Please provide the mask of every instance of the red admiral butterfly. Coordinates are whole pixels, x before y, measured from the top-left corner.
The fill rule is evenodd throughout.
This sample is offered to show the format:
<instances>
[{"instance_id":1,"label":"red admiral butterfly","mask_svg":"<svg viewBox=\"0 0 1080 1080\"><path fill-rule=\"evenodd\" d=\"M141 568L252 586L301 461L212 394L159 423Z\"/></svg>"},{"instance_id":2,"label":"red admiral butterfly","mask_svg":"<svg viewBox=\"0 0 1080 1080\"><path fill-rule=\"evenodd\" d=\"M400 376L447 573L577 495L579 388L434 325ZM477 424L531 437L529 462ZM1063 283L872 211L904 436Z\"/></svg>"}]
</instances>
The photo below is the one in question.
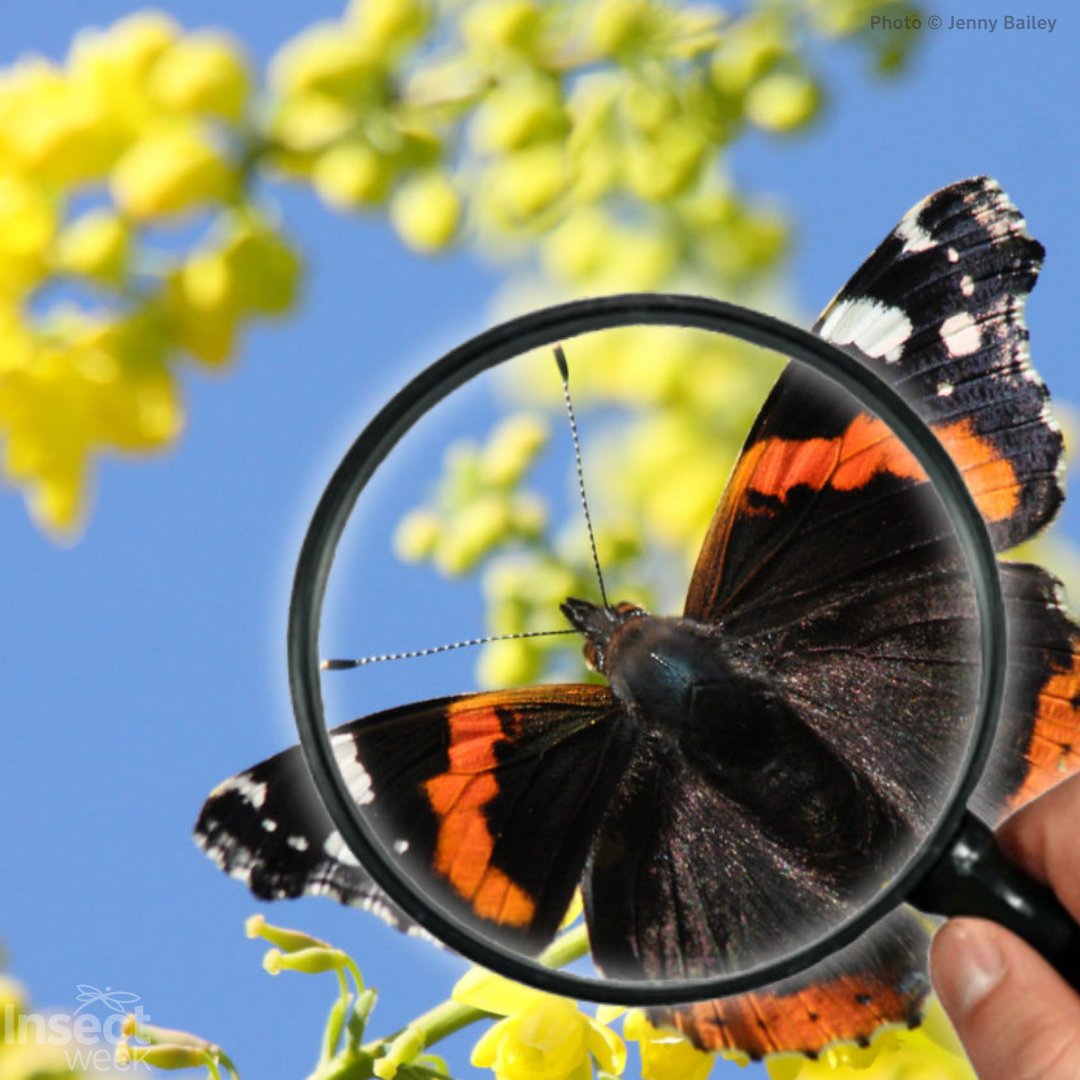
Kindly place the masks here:
<instances>
[{"instance_id":1,"label":"red admiral butterfly","mask_svg":"<svg viewBox=\"0 0 1080 1080\"><path fill-rule=\"evenodd\" d=\"M877 870L885 841L924 834L934 809L925 796L947 769L969 665L972 612L956 563L945 551L938 516L924 512L930 485L912 456L887 428L845 398L825 391L821 377L794 365L783 372L751 430L698 558L681 619L652 616L633 605L602 607L569 598L561 610L586 640L586 653L609 685L540 686L434 700L382 712L335 729L331 739L346 781L405 863L425 869L445 900L520 948L535 953L553 937L577 886L582 885L594 961L607 974L661 978L716 972L737 956L789 946ZM1044 254L997 183L982 177L946 187L911 210L827 307L814 329L835 343L855 347L907 394L957 461L1001 551L1029 537L1052 518L1063 496L1057 478L1063 441L1047 410L1048 393L1029 363L1022 308ZM707 1049L738 1048L754 1056L792 1050L813 1054L837 1038L864 1041L880 1023L917 1020L927 990L925 929L909 910L900 908L852 945L810 971L760 992L650 1013ZM1011 630L1006 700L992 759L977 790L973 807L991 821L1057 782L1080 762L1080 631L1060 608L1057 581L1035 565L1000 566ZM207 800L195 829L210 858L265 899L321 894L374 911L406 930L409 922L375 889L322 810L297 747L221 784Z\"/></svg>"}]
</instances>

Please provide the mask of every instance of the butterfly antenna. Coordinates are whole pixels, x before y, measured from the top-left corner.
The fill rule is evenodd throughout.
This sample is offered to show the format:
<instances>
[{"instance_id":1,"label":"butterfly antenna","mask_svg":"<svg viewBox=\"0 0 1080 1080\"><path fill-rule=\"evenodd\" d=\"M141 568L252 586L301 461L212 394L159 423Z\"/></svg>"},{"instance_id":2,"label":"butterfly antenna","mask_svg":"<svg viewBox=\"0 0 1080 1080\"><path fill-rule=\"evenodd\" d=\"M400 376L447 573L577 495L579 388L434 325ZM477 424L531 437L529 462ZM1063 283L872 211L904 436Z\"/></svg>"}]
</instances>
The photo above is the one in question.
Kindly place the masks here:
<instances>
[{"instance_id":1,"label":"butterfly antenna","mask_svg":"<svg viewBox=\"0 0 1080 1080\"><path fill-rule=\"evenodd\" d=\"M380 662L419 658L447 652L461 648L486 644L499 641L578 633L574 628L542 631L529 631L503 635L497 635L474 638L422 649L388 654L375 655L354 659L327 659L322 661L320 665L321 670L340 670L356 668Z\"/></svg>"},{"instance_id":2,"label":"butterfly antenna","mask_svg":"<svg viewBox=\"0 0 1080 1080\"><path fill-rule=\"evenodd\" d=\"M602 601L605 608L609 606L596 545L593 527L587 499L579 437L575 414L569 387L569 370L565 352L560 344L554 347L555 359L561 376L564 401L568 417L573 443L579 492L589 539L592 556Z\"/></svg>"}]
</instances>

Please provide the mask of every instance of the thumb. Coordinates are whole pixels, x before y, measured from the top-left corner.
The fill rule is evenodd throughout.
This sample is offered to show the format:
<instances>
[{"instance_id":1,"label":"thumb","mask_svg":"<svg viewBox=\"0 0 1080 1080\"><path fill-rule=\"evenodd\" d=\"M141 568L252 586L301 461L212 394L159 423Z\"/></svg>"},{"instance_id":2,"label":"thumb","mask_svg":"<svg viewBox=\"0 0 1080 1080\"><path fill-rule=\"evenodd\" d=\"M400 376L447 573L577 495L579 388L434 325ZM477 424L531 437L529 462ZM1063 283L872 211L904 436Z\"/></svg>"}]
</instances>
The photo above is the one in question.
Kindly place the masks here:
<instances>
[{"instance_id":1,"label":"thumb","mask_svg":"<svg viewBox=\"0 0 1080 1080\"><path fill-rule=\"evenodd\" d=\"M940 998L981 1080L1075 1080L1080 1074L1080 998L1034 950L1002 927L978 919L958 919L947 922L935 937L931 951L931 975Z\"/></svg>"}]
</instances>

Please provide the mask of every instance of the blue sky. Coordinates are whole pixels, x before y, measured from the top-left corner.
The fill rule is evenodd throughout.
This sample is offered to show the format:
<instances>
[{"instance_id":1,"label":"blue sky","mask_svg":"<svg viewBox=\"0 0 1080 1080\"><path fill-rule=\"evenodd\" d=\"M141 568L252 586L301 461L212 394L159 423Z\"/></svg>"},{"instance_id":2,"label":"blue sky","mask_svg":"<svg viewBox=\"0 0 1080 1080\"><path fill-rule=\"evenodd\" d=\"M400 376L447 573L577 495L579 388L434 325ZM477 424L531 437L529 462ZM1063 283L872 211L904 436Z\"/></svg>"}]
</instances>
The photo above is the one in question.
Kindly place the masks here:
<instances>
[{"instance_id":1,"label":"blue sky","mask_svg":"<svg viewBox=\"0 0 1080 1080\"><path fill-rule=\"evenodd\" d=\"M54 548L31 527L15 494L0 497L4 602L0 628L6 730L0 770L1 941L39 1006L71 1009L77 982L135 991L154 1020L214 1037L233 1053L247 1077L294 1077L310 1069L332 988L327 980L263 974L259 947L243 938L242 921L256 906L242 887L221 877L190 843L190 827L204 796L217 781L293 740L282 648L289 576L304 524L324 479L357 430L408 376L464 336L483 328L497 275L466 256L426 261L407 254L382 223L333 217L301 191L281 195L289 230L303 246L312 267L308 294L297 318L250 334L240 364L221 377L195 372L185 382L190 421L180 445L154 462L103 464L90 530L73 549ZM1075 286L1080 277L1080 219L1076 207L1079 18L1070 8L1031 0L1022 13L1057 18L1055 32L931 32L909 76L893 85L866 78L862 56L842 47L824 53L834 103L823 125L798 142L752 139L735 154L734 171L747 189L772 194L800 223L790 276L790 293L808 314L821 306L910 204L946 182L977 173L997 175L1048 249L1046 268L1028 309L1035 362L1056 396L1080 401L1080 370L1075 357ZM460 969L451 959L324 901L306 901L266 913L325 937L353 952L382 996L373 1030L388 1031L444 996ZM0 7L0 63L30 48L59 56L79 25L110 22L133 4L40 2ZM186 26L228 26L259 58L335 4L258 5L219 0L172 6ZM935 7L943 17L1005 15L1012 9L972 1ZM1080 532L1080 512L1074 504L1063 517L1073 536ZM426 635L386 647L430 644Z\"/></svg>"}]
</instances>

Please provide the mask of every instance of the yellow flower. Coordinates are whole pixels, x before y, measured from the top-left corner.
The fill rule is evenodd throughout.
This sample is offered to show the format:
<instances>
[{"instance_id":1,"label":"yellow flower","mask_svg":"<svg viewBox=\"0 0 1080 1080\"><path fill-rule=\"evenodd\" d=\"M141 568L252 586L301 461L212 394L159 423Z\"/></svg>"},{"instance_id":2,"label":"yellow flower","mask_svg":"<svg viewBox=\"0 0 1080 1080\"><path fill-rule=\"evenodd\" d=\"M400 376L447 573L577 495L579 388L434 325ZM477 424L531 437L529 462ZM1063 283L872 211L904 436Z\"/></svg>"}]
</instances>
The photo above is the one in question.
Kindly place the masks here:
<instances>
[{"instance_id":1,"label":"yellow flower","mask_svg":"<svg viewBox=\"0 0 1080 1080\"><path fill-rule=\"evenodd\" d=\"M461 22L462 36L469 47L480 51L527 50L534 44L541 22L539 7L531 0L478 0L467 8Z\"/></svg>"},{"instance_id":2,"label":"yellow flower","mask_svg":"<svg viewBox=\"0 0 1080 1080\"><path fill-rule=\"evenodd\" d=\"M479 685L489 688L514 687L537 681L543 670L542 654L526 640L511 639L492 642L485 646L476 663L476 675Z\"/></svg>"},{"instance_id":3,"label":"yellow flower","mask_svg":"<svg viewBox=\"0 0 1080 1080\"><path fill-rule=\"evenodd\" d=\"M233 221L228 221L222 251L231 279L235 303L241 310L270 316L284 314L294 305L298 291L301 269L299 258L281 237L262 221L248 217L240 217Z\"/></svg>"},{"instance_id":4,"label":"yellow flower","mask_svg":"<svg viewBox=\"0 0 1080 1080\"><path fill-rule=\"evenodd\" d=\"M510 155L498 162L491 170L489 195L499 216L511 225L529 218L547 208L566 190L570 177L565 150L561 142L552 141L529 146Z\"/></svg>"},{"instance_id":5,"label":"yellow flower","mask_svg":"<svg viewBox=\"0 0 1080 1080\"><path fill-rule=\"evenodd\" d=\"M112 196L123 211L140 220L176 214L196 208L221 198L227 193L231 178L231 169L211 141L206 130L196 122L179 120L153 126L128 150L114 168L111 179Z\"/></svg>"},{"instance_id":6,"label":"yellow flower","mask_svg":"<svg viewBox=\"0 0 1080 1080\"><path fill-rule=\"evenodd\" d=\"M205 256L201 255L192 256L181 270L168 278L162 298L162 307L176 344L204 363L215 366L222 365L230 359L234 352L240 313L235 307L219 302L224 298L225 267L219 252Z\"/></svg>"},{"instance_id":7,"label":"yellow flower","mask_svg":"<svg viewBox=\"0 0 1080 1080\"><path fill-rule=\"evenodd\" d=\"M779 132L791 131L807 124L819 111L821 100L820 90L812 79L802 74L786 72L778 72L767 76L755 84L747 94L745 105L747 117L758 126L770 131Z\"/></svg>"},{"instance_id":8,"label":"yellow flower","mask_svg":"<svg viewBox=\"0 0 1080 1080\"><path fill-rule=\"evenodd\" d=\"M384 55L399 51L422 35L431 23L432 7L430 0L351 0L346 13L347 20L355 28L361 42L374 53Z\"/></svg>"},{"instance_id":9,"label":"yellow flower","mask_svg":"<svg viewBox=\"0 0 1080 1080\"><path fill-rule=\"evenodd\" d=\"M440 517L432 511L425 508L419 508L406 515L399 523L394 531L393 544L395 553L402 561L412 563L427 559L434 550L442 530Z\"/></svg>"},{"instance_id":10,"label":"yellow flower","mask_svg":"<svg viewBox=\"0 0 1080 1080\"><path fill-rule=\"evenodd\" d=\"M126 224L110 210L98 209L89 211L67 226L60 235L56 259L58 267L65 271L109 281L120 280L126 262L130 236Z\"/></svg>"},{"instance_id":11,"label":"yellow flower","mask_svg":"<svg viewBox=\"0 0 1080 1080\"><path fill-rule=\"evenodd\" d=\"M472 141L479 150L487 152L505 152L518 149L533 141L560 137L565 129L566 121L559 85L549 79L542 79L531 74L527 76L519 76L493 88L486 96L476 112L471 131Z\"/></svg>"},{"instance_id":12,"label":"yellow flower","mask_svg":"<svg viewBox=\"0 0 1080 1080\"><path fill-rule=\"evenodd\" d=\"M468 572L502 540L507 536L512 525L511 507L506 497L492 494L479 497L453 515L439 536L433 553L436 567L448 576L457 576Z\"/></svg>"},{"instance_id":13,"label":"yellow flower","mask_svg":"<svg viewBox=\"0 0 1080 1080\"><path fill-rule=\"evenodd\" d=\"M453 238L458 228L462 210L460 197L447 176L440 172L434 171L416 177L406 182L394 193L390 210L391 219L400 236L409 247L421 252L432 252L445 247Z\"/></svg>"},{"instance_id":14,"label":"yellow flower","mask_svg":"<svg viewBox=\"0 0 1080 1080\"><path fill-rule=\"evenodd\" d=\"M658 1029L649 1022L645 1013L639 1010L633 1010L628 1014L623 1027L623 1035L628 1040L638 1042L642 1061L642 1080L705 1080L713 1066L713 1055L700 1051L682 1034L672 1030Z\"/></svg>"},{"instance_id":15,"label":"yellow flower","mask_svg":"<svg viewBox=\"0 0 1080 1080\"><path fill-rule=\"evenodd\" d=\"M116 155L141 132L158 110L147 93L149 71L157 59L180 37L180 28L171 18L158 12L148 11L123 19L104 31L86 30L77 35L69 52L67 68L73 100L92 104L102 119L99 138L106 142L106 149Z\"/></svg>"},{"instance_id":16,"label":"yellow flower","mask_svg":"<svg viewBox=\"0 0 1080 1080\"><path fill-rule=\"evenodd\" d=\"M474 1066L491 1068L498 1080L586 1080L592 1073L591 1059L607 1073L621 1074L625 1064L625 1047L620 1038L607 1027L580 1011L575 1002L524 987L474 967L459 981L452 993L454 1000L503 1017L484 1034L474 1047L471 1062Z\"/></svg>"},{"instance_id":17,"label":"yellow flower","mask_svg":"<svg viewBox=\"0 0 1080 1080\"><path fill-rule=\"evenodd\" d=\"M384 197L388 189L391 171L385 158L368 144L357 140L350 140L334 146L319 156L312 171L312 181L318 193L329 205L344 209L377 203Z\"/></svg>"},{"instance_id":18,"label":"yellow flower","mask_svg":"<svg viewBox=\"0 0 1080 1080\"><path fill-rule=\"evenodd\" d=\"M100 49L116 67L121 68L138 77L144 76L154 62L180 35L180 28L172 18L160 12L149 10L140 12L118 21L105 31L90 30L81 32L73 47L73 51L81 49Z\"/></svg>"},{"instance_id":19,"label":"yellow flower","mask_svg":"<svg viewBox=\"0 0 1080 1080\"><path fill-rule=\"evenodd\" d=\"M151 97L166 109L203 113L236 122L241 118L249 91L249 78L245 62L238 46L228 37L219 33L205 32L187 36L173 43L157 60L150 73L148 86Z\"/></svg>"},{"instance_id":20,"label":"yellow flower","mask_svg":"<svg viewBox=\"0 0 1080 1080\"><path fill-rule=\"evenodd\" d=\"M286 43L273 58L270 68L270 80L286 96L304 93L321 93L336 97L355 99L359 93L372 88L380 75L378 56L365 46L340 23L325 21L310 26Z\"/></svg>"},{"instance_id":21,"label":"yellow flower","mask_svg":"<svg viewBox=\"0 0 1080 1080\"><path fill-rule=\"evenodd\" d=\"M626 175L629 186L644 199L656 201L668 199L686 189L694 178L705 156L705 144L694 123L687 119L673 119L648 139L636 138L629 143L626 154Z\"/></svg>"},{"instance_id":22,"label":"yellow flower","mask_svg":"<svg viewBox=\"0 0 1080 1080\"><path fill-rule=\"evenodd\" d=\"M179 270L170 277L161 302L164 315L178 344L206 363L220 365L233 355L238 324L246 314L277 315L287 311L295 300L300 274L299 259L277 234L262 222L245 215L228 216L218 225L219 243L194 251Z\"/></svg>"},{"instance_id":23,"label":"yellow flower","mask_svg":"<svg viewBox=\"0 0 1080 1080\"><path fill-rule=\"evenodd\" d=\"M57 212L52 200L38 187L20 178L0 175L0 295L16 297L36 285L46 274L45 256L57 228Z\"/></svg>"},{"instance_id":24,"label":"yellow flower","mask_svg":"<svg viewBox=\"0 0 1080 1080\"><path fill-rule=\"evenodd\" d=\"M97 179L105 174L122 147L123 141L100 95L90 88L77 84L50 63L37 57L20 61L0 75L0 145L18 167L42 181L70 183Z\"/></svg>"},{"instance_id":25,"label":"yellow flower","mask_svg":"<svg viewBox=\"0 0 1080 1080\"><path fill-rule=\"evenodd\" d=\"M545 266L551 274L572 282L583 281L605 264L605 252L614 224L606 214L592 205L585 205L572 210L550 234L544 244L542 255Z\"/></svg>"},{"instance_id":26,"label":"yellow flower","mask_svg":"<svg viewBox=\"0 0 1080 1080\"><path fill-rule=\"evenodd\" d=\"M548 439L548 426L541 417L527 413L517 413L502 421L490 435L481 453L480 465L484 482L499 488L510 488L517 484L547 443Z\"/></svg>"}]
</instances>

